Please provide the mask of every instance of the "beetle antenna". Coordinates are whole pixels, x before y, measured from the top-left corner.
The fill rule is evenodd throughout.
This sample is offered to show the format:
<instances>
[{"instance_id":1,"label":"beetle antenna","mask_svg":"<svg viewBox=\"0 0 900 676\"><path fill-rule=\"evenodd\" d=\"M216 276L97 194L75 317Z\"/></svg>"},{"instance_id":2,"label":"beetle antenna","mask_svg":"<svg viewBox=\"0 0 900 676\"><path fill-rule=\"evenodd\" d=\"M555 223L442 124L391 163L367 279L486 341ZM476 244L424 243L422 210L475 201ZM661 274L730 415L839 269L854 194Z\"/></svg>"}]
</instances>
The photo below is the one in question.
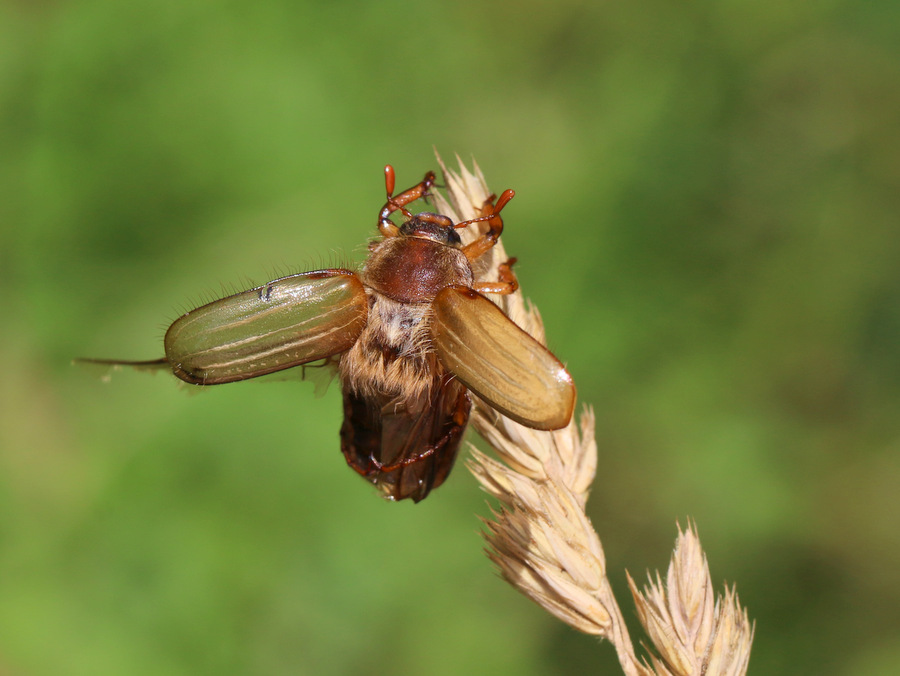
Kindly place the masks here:
<instances>
[{"instance_id":1,"label":"beetle antenna","mask_svg":"<svg viewBox=\"0 0 900 676\"><path fill-rule=\"evenodd\" d=\"M515 195L515 191L511 189L506 189L501 195L494 209L494 213L497 214L508 204Z\"/></svg>"},{"instance_id":2,"label":"beetle antenna","mask_svg":"<svg viewBox=\"0 0 900 676\"><path fill-rule=\"evenodd\" d=\"M390 165L386 165L384 168L386 192L389 201L391 200L395 187L395 173L394 168Z\"/></svg>"},{"instance_id":3,"label":"beetle antenna","mask_svg":"<svg viewBox=\"0 0 900 676\"><path fill-rule=\"evenodd\" d=\"M509 202L515 195L514 189L506 189L501 195L493 209L493 213L458 223L453 226L457 229L463 228L473 223L487 221L492 219L500 213L500 212Z\"/></svg>"}]
</instances>

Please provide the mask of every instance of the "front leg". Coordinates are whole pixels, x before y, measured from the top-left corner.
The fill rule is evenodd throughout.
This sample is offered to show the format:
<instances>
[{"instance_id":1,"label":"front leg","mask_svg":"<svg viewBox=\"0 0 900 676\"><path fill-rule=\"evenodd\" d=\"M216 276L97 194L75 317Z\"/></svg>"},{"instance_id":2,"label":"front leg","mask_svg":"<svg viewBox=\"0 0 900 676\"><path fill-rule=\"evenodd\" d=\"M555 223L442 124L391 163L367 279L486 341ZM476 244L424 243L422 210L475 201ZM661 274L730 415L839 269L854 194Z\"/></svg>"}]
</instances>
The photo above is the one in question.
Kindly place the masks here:
<instances>
[{"instance_id":1,"label":"front leg","mask_svg":"<svg viewBox=\"0 0 900 676\"><path fill-rule=\"evenodd\" d=\"M470 262L480 257L496 244L503 230L503 221L499 213L516 194L513 190L507 189L501 195L495 206L493 202L493 197L487 199L482 209L486 215L455 226L460 227L469 223L484 220L488 220L489 228L484 235L462 248L462 252Z\"/></svg>"},{"instance_id":2,"label":"front leg","mask_svg":"<svg viewBox=\"0 0 900 676\"><path fill-rule=\"evenodd\" d=\"M473 285L473 289L482 293L490 293L506 295L513 293L518 290L519 286L517 279L511 268L517 262L517 258L510 258L505 262L500 264L498 268L498 274L499 280L495 282L479 282Z\"/></svg>"},{"instance_id":3,"label":"front leg","mask_svg":"<svg viewBox=\"0 0 900 676\"><path fill-rule=\"evenodd\" d=\"M422 181L396 196L392 196L395 186L395 173L392 165L386 165L384 170L387 201L380 211L378 222L378 228L384 237L396 237L399 233L399 229L390 219L390 215L396 211L402 211L408 219L412 216L404 207L410 203L428 195L429 190L433 187L436 179L434 172L430 171L426 174Z\"/></svg>"}]
</instances>

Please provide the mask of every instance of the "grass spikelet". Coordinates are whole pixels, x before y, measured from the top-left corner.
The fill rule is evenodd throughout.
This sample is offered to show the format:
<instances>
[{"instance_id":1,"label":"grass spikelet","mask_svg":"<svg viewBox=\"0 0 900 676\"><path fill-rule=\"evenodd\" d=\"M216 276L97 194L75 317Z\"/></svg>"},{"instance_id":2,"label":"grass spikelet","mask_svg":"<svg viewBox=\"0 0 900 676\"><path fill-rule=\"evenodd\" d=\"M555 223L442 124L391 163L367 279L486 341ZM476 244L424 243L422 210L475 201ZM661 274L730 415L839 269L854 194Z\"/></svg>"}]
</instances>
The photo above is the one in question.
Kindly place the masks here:
<instances>
[{"instance_id":1,"label":"grass spikelet","mask_svg":"<svg viewBox=\"0 0 900 676\"><path fill-rule=\"evenodd\" d=\"M642 625L659 653L659 658L652 659L657 674L709 674L738 675L746 672L754 630L745 610L740 607L735 590L726 588L724 595L716 598L706 560L695 527L691 524L684 532L680 528L664 585L659 574L651 576L642 593L629 574L628 581Z\"/></svg>"},{"instance_id":2,"label":"grass spikelet","mask_svg":"<svg viewBox=\"0 0 900 676\"><path fill-rule=\"evenodd\" d=\"M657 654L638 659L607 576L603 546L584 510L598 462L593 410L588 406L566 428L551 432L535 431L510 420L475 398L472 418L473 426L498 455L498 461L474 449L468 467L480 483L499 504L485 524L488 554L505 580L553 615L577 630L607 639L614 646L624 673L630 676L703 674L737 676L746 672L754 630L733 589L716 599L706 560L693 525L679 534L664 585L658 573L641 593L629 575L628 579L640 620ZM434 194L435 209L458 222L477 217L490 192L477 164L470 172L458 158L459 171L451 171L438 159L444 174L447 196ZM514 322L543 343L544 327L537 310L518 293L491 297ZM496 280L497 266L508 258L501 241L474 265L478 280ZM475 239L487 226L477 222L460 233L464 244Z\"/></svg>"}]
</instances>

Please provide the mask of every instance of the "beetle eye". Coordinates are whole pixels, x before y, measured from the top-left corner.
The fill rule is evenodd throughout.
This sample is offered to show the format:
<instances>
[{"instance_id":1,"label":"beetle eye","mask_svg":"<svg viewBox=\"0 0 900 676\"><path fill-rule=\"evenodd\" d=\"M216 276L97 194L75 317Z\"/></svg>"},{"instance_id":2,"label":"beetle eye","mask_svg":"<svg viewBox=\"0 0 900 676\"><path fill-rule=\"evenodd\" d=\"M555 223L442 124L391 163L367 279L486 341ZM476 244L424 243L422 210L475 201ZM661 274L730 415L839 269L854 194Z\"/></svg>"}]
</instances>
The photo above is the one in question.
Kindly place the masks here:
<instances>
[{"instance_id":1,"label":"beetle eye","mask_svg":"<svg viewBox=\"0 0 900 676\"><path fill-rule=\"evenodd\" d=\"M461 245L461 239L458 233L452 228L449 228L443 231L446 237L446 243L452 245Z\"/></svg>"}]
</instances>

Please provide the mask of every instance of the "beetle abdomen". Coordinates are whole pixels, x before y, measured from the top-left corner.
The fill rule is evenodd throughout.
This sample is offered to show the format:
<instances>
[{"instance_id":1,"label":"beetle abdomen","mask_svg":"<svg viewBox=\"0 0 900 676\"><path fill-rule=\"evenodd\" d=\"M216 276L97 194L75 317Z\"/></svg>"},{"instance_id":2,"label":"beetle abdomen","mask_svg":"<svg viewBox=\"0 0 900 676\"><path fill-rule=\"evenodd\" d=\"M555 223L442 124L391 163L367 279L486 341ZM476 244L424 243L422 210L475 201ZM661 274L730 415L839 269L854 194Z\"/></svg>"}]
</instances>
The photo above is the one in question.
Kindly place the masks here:
<instances>
[{"instance_id":1,"label":"beetle abdomen","mask_svg":"<svg viewBox=\"0 0 900 676\"><path fill-rule=\"evenodd\" d=\"M447 373L437 376L435 384L416 399L386 395L361 397L351 391L344 390L344 419L341 429L341 449L349 465L393 500L412 498L416 503L444 481L452 469L469 416L471 403L465 387Z\"/></svg>"}]
</instances>

